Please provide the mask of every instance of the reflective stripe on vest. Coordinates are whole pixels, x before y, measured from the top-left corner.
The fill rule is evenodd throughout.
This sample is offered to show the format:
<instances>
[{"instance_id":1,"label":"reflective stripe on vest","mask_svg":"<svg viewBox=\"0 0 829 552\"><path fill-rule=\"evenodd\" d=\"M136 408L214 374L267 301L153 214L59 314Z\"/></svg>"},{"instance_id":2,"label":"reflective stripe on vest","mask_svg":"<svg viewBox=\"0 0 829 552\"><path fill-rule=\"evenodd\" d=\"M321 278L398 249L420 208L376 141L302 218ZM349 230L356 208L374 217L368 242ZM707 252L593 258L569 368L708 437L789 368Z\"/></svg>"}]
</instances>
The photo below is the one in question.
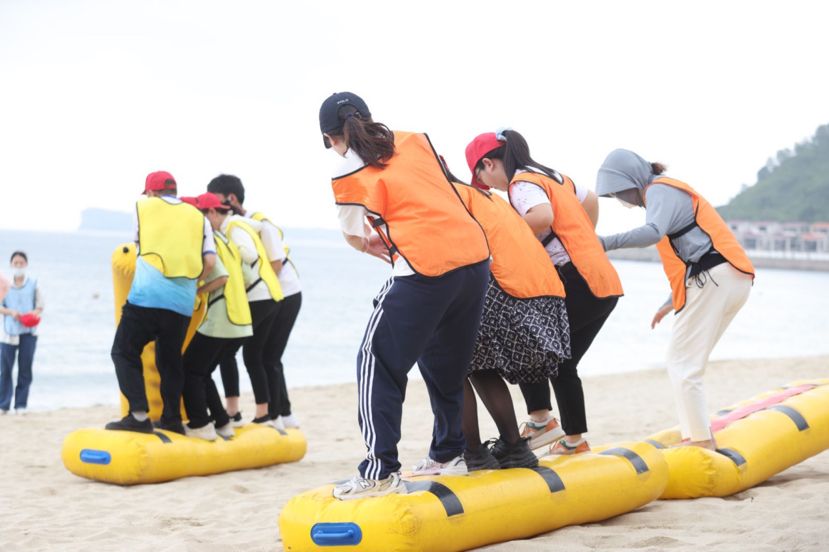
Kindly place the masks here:
<instances>
[{"instance_id":1,"label":"reflective stripe on vest","mask_svg":"<svg viewBox=\"0 0 829 552\"><path fill-rule=\"evenodd\" d=\"M214 232L217 249L217 253L228 273L228 280L224 286L223 295L213 300L225 299L228 319L232 324L239 326L248 326L252 324L251 314L246 294L241 255L236 245L218 232Z\"/></svg>"},{"instance_id":2,"label":"reflective stripe on vest","mask_svg":"<svg viewBox=\"0 0 829 552\"><path fill-rule=\"evenodd\" d=\"M258 234L251 226L239 219L231 219L227 227L227 234L230 235L233 228L237 227L241 229L250 236L254 243L258 257L257 262L259 279L248 287L248 291L261 281L264 281L272 298L276 301L280 301L284 298L279 281L271 265L264 247Z\"/></svg>"},{"instance_id":3,"label":"reflective stripe on vest","mask_svg":"<svg viewBox=\"0 0 829 552\"><path fill-rule=\"evenodd\" d=\"M563 285L547 253L530 228L510 205L500 197L463 184L455 183L460 196L471 213L484 229L492 256L491 272L501 288L512 297L523 299L548 296L564 297L565 293Z\"/></svg>"},{"instance_id":4,"label":"reflective stripe on vest","mask_svg":"<svg viewBox=\"0 0 829 552\"><path fill-rule=\"evenodd\" d=\"M483 230L466 209L447 178L427 136L423 134L395 132L395 152L383 168L367 166L331 181L337 205L359 205L365 207L374 220L375 229L383 238L390 250L402 256L416 273L431 277L439 276L455 269L485 261L490 256ZM386 225L387 232L381 232L381 225Z\"/></svg>"},{"instance_id":5,"label":"reflective stripe on vest","mask_svg":"<svg viewBox=\"0 0 829 552\"><path fill-rule=\"evenodd\" d=\"M575 185L569 177L562 175L564 182L560 183L554 179L542 174L531 172L522 172L513 177L510 186L518 182L528 182L539 186L545 193L550 201L553 212L552 232L560 241L576 269L586 282L594 296L599 298L623 296L622 286L616 271L610 262L595 232L589 217L575 194Z\"/></svg>"},{"instance_id":6,"label":"reflective stripe on vest","mask_svg":"<svg viewBox=\"0 0 829 552\"><path fill-rule=\"evenodd\" d=\"M204 215L194 207L185 203L171 204L159 197L141 198L137 203L139 255L146 262L157 269L167 278L182 278L197 279L203 270Z\"/></svg>"},{"instance_id":7,"label":"reflective stripe on vest","mask_svg":"<svg viewBox=\"0 0 829 552\"><path fill-rule=\"evenodd\" d=\"M724 257L737 270L754 276L754 267L737 240L715 208L686 183L667 177L656 177L650 185L657 184L667 185L685 192L691 196L695 220L694 225L700 228L710 239L714 250ZM664 236L656 245L672 290L672 305L677 313L685 306L686 296L686 279L687 265L676 253L669 236ZM691 228L686 227L672 236L676 238Z\"/></svg>"}]
</instances>

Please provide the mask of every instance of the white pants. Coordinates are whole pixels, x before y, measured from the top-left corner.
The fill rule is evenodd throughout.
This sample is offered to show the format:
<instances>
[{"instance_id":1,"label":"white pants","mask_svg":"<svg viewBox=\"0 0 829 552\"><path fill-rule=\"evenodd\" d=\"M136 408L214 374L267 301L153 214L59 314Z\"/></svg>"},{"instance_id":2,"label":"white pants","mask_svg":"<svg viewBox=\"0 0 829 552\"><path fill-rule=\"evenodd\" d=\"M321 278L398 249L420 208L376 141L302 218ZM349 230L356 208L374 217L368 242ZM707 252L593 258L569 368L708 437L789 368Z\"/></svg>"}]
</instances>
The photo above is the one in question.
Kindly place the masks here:
<instances>
[{"instance_id":1,"label":"white pants","mask_svg":"<svg viewBox=\"0 0 829 552\"><path fill-rule=\"evenodd\" d=\"M677 407L682 437L695 441L711 440L710 423L703 385L703 375L709 355L731 321L747 300L752 284L751 276L740 272L727 262L714 267L706 274L700 275L704 284L701 288L693 278L686 281L686 303L675 319L667 360L667 368L671 381Z\"/></svg>"}]
</instances>

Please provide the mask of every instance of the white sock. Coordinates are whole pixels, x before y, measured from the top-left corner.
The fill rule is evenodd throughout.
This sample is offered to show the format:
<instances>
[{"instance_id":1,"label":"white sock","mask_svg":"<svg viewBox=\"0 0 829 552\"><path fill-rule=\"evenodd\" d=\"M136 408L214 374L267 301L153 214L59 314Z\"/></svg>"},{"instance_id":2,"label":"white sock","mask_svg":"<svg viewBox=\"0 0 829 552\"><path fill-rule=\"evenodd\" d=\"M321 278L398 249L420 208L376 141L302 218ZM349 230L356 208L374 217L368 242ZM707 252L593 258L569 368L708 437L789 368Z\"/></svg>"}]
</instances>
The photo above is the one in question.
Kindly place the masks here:
<instances>
[{"instance_id":1,"label":"white sock","mask_svg":"<svg viewBox=\"0 0 829 552\"><path fill-rule=\"evenodd\" d=\"M137 421L142 422L147 420L148 418L148 413L145 411L134 411L130 413Z\"/></svg>"}]
</instances>

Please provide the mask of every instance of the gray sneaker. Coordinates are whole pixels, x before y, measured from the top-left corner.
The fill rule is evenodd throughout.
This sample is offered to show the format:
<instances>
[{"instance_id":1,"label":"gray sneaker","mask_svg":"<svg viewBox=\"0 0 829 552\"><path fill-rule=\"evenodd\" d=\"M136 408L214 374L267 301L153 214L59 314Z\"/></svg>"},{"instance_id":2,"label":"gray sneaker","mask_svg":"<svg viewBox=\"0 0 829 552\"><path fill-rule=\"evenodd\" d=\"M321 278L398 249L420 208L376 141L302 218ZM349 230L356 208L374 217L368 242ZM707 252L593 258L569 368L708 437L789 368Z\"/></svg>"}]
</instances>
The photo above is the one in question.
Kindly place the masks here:
<instances>
[{"instance_id":1,"label":"gray sneaker","mask_svg":"<svg viewBox=\"0 0 829 552\"><path fill-rule=\"evenodd\" d=\"M422 475L467 475L468 471L463 455L460 455L446 462L438 462L430 457L425 458L414 467L412 474L417 476Z\"/></svg>"},{"instance_id":2,"label":"gray sneaker","mask_svg":"<svg viewBox=\"0 0 829 552\"><path fill-rule=\"evenodd\" d=\"M381 480L372 480L357 476L346 482L335 486L333 493L334 498L341 500L350 500L364 498L383 496L391 494L406 494L407 490L402 480L399 472L391 473L388 478Z\"/></svg>"}]
</instances>

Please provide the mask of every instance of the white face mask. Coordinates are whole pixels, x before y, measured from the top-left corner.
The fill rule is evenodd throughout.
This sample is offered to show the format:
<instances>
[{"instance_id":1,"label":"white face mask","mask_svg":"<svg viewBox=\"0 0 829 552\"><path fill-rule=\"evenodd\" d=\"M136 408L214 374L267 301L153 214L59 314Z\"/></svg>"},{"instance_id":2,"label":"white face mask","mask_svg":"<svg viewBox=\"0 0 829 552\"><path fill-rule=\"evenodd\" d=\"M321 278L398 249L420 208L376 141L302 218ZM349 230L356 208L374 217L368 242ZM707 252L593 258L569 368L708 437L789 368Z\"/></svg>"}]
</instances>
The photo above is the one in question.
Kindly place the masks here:
<instances>
[{"instance_id":1,"label":"white face mask","mask_svg":"<svg viewBox=\"0 0 829 552\"><path fill-rule=\"evenodd\" d=\"M14 276L17 277L25 277L26 273L26 268L22 267L16 267L18 268L14 268Z\"/></svg>"},{"instance_id":2,"label":"white face mask","mask_svg":"<svg viewBox=\"0 0 829 552\"><path fill-rule=\"evenodd\" d=\"M636 207L636 205L635 205L617 197L617 201L623 206L629 209Z\"/></svg>"}]
</instances>

